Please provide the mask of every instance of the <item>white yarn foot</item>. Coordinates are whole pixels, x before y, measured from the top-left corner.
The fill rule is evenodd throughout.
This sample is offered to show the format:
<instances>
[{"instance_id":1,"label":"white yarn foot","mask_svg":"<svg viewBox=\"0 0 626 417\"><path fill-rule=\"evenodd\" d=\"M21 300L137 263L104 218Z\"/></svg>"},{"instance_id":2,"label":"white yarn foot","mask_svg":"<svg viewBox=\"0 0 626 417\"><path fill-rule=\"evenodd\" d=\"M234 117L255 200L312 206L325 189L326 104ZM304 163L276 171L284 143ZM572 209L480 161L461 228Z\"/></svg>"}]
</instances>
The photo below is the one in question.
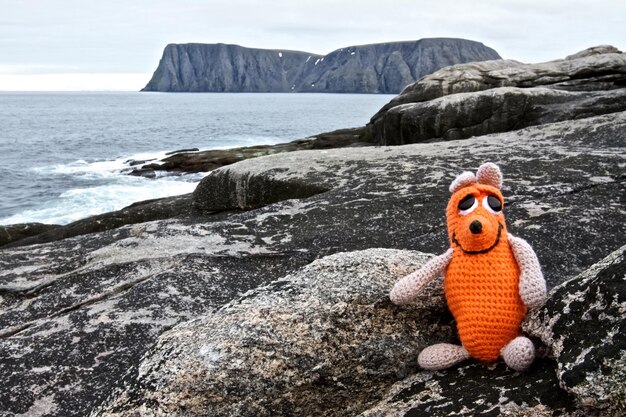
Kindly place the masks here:
<instances>
[{"instance_id":1,"label":"white yarn foot","mask_svg":"<svg viewBox=\"0 0 626 417\"><path fill-rule=\"evenodd\" d=\"M531 365L535 358L535 349L533 344L530 339L522 336L519 336L508 343L501 351L502 356L507 366L517 371L524 371Z\"/></svg>"},{"instance_id":2,"label":"white yarn foot","mask_svg":"<svg viewBox=\"0 0 626 417\"><path fill-rule=\"evenodd\" d=\"M418 362L421 367L427 370L439 370L448 368L468 359L470 356L466 349L461 346L447 343L442 343L430 346L421 351L418 357Z\"/></svg>"}]
</instances>

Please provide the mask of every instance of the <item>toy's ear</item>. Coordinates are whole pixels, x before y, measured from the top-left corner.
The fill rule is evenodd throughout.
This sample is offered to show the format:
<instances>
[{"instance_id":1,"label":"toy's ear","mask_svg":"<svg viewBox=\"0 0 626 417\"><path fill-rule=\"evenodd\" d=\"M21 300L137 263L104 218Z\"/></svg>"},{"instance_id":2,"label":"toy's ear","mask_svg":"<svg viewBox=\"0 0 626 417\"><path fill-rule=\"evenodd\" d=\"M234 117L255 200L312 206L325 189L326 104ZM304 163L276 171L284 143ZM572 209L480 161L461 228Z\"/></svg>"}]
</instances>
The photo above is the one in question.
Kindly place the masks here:
<instances>
[{"instance_id":1,"label":"toy's ear","mask_svg":"<svg viewBox=\"0 0 626 417\"><path fill-rule=\"evenodd\" d=\"M460 189L469 185L476 183L477 180L475 175L470 172L464 172L457 176L456 178L451 184L449 188L450 192L454 193Z\"/></svg>"},{"instance_id":2,"label":"toy's ear","mask_svg":"<svg viewBox=\"0 0 626 417\"><path fill-rule=\"evenodd\" d=\"M484 164L479 167L477 171L476 176L478 183L491 186L501 190L503 179L502 174L498 166L493 163L488 162Z\"/></svg>"}]
</instances>

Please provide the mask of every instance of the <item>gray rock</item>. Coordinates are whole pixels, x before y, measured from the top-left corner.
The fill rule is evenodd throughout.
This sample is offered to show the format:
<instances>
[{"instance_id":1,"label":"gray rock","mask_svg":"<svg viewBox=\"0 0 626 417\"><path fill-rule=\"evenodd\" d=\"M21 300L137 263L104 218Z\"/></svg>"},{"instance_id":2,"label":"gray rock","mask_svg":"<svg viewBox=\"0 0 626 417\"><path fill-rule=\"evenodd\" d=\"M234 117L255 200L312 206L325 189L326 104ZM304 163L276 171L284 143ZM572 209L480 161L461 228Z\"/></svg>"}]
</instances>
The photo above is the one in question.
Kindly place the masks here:
<instances>
[{"instance_id":1,"label":"gray rock","mask_svg":"<svg viewBox=\"0 0 626 417\"><path fill-rule=\"evenodd\" d=\"M580 417L590 417L598 414L577 408L573 397L559 387L555 372L555 363L547 359L538 359L525 374L511 372L502 362L488 367L475 363L440 372L421 371L392 386L385 394L385 398L373 407L360 414L359 417L384 417L429 416L435 417L462 416L548 417L555 416Z\"/></svg>"},{"instance_id":2,"label":"gray rock","mask_svg":"<svg viewBox=\"0 0 626 417\"><path fill-rule=\"evenodd\" d=\"M133 204L120 210L101 214L76 221L66 225L48 225L48 227L38 227L31 229L30 233L22 235L13 235L14 239L3 246L7 248L38 244L51 242L82 235L110 230L126 225L193 214L191 195L187 194L173 197L142 201Z\"/></svg>"},{"instance_id":3,"label":"gray rock","mask_svg":"<svg viewBox=\"0 0 626 417\"><path fill-rule=\"evenodd\" d=\"M384 387L415 369L417 353L427 340L450 338L453 328L443 308L442 294L432 289L410 308L399 309L388 300L388 290L403 274L420 266L428 258L420 253L378 249L339 254L320 259L291 275L249 292L210 315L182 324L164 334L143 360L137 370L126 377L124 386L93 416L182 416L201 415L224 416L282 416L295 415L340 416L354 415L379 398Z\"/></svg>"},{"instance_id":4,"label":"gray rock","mask_svg":"<svg viewBox=\"0 0 626 417\"><path fill-rule=\"evenodd\" d=\"M0 416L85 416L103 400L113 385L155 341L159 335L177 323L210 311L248 290L285 274L309 261L300 255L270 254L247 243L219 245L227 239L212 232L208 233L201 224L180 234L181 225L171 222L159 225L152 223L120 229L97 237L89 235L56 243L0 252L0 373L3 383L0 389Z\"/></svg>"},{"instance_id":5,"label":"gray rock","mask_svg":"<svg viewBox=\"0 0 626 417\"><path fill-rule=\"evenodd\" d=\"M130 172L127 174L133 176L138 176L146 178L155 179L156 177L156 173L154 169L145 167L141 167L141 168L134 169Z\"/></svg>"},{"instance_id":6,"label":"gray rock","mask_svg":"<svg viewBox=\"0 0 626 417\"><path fill-rule=\"evenodd\" d=\"M591 47L577 53L568 56L564 59L569 60L576 59L594 55L604 54L611 53L621 53L620 50L610 45L598 45L600 46Z\"/></svg>"},{"instance_id":7,"label":"gray rock","mask_svg":"<svg viewBox=\"0 0 626 417\"><path fill-rule=\"evenodd\" d=\"M605 92L570 92L551 89L543 87L531 88L500 87L473 93L459 93L442 97L425 102L400 105L392 108L386 113L379 124L377 134L380 138L380 145L396 145L420 142L434 139L443 140L463 139L488 133L511 131L534 125L577 119L626 110L626 88Z\"/></svg>"},{"instance_id":8,"label":"gray rock","mask_svg":"<svg viewBox=\"0 0 626 417\"><path fill-rule=\"evenodd\" d=\"M24 224L0 225L0 247L19 240L53 230L59 227L58 225L54 225L38 223L26 223Z\"/></svg>"},{"instance_id":9,"label":"gray rock","mask_svg":"<svg viewBox=\"0 0 626 417\"><path fill-rule=\"evenodd\" d=\"M214 149L197 152L181 152L175 153L155 163L148 164L131 171L128 175L142 175L145 170L156 175L155 171L163 171L172 174L206 172L247 159L279 153L301 150L326 149L352 146L353 144L358 143L373 145L369 136L369 132L365 127L340 129L329 132L320 133L314 136L274 145L260 145L227 149Z\"/></svg>"},{"instance_id":10,"label":"gray rock","mask_svg":"<svg viewBox=\"0 0 626 417\"><path fill-rule=\"evenodd\" d=\"M434 38L421 40L346 47L323 56L306 52L246 48L236 45L212 44L171 44L166 47L159 65L152 78L142 91L199 92L322 92L345 93L398 93L408 84L442 67L458 63L500 58L496 52L480 43L462 39Z\"/></svg>"},{"instance_id":11,"label":"gray rock","mask_svg":"<svg viewBox=\"0 0 626 417\"><path fill-rule=\"evenodd\" d=\"M530 334L540 338L543 343L550 347L550 355L557 360L557 374L560 386L575 396L580 406L601 409L607 415L626 415L626 260L624 256L626 245L573 280L563 283L551 291L550 298L544 307L530 316L524 325L524 329Z\"/></svg>"},{"instance_id":12,"label":"gray rock","mask_svg":"<svg viewBox=\"0 0 626 417\"><path fill-rule=\"evenodd\" d=\"M243 161L213 172L202 180L194 193L194 205L201 210L215 210L239 208L252 209L272 203L288 183L296 191L315 188L328 191L315 195L291 211L286 231L297 246L311 248L337 247L343 250L359 249L365 244L375 247L402 247L438 253L447 249L443 209L449 197L447 187L456 174L488 160L499 162L505 173L505 190L510 231L530 240L543 262L547 277L554 285L565 276L572 277L626 240L620 232L624 218L620 196L624 178L620 167L624 161L626 111L616 114L567 122L549 124L507 133L490 135L458 141L431 143L398 147L378 147L339 149L316 152L295 152ZM576 251L565 250L563 235L575 243ZM331 232L337 223L343 227L342 233ZM301 234L301 230L310 230L311 235ZM332 209L325 205L332 200Z\"/></svg>"},{"instance_id":13,"label":"gray rock","mask_svg":"<svg viewBox=\"0 0 626 417\"><path fill-rule=\"evenodd\" d=\"M177 154L181 153L198 152L199 150L199 148L186 148L184 149L179 149L174 151L166 152L165 155L168 156Z\"/></svg>"},{"instance_id":14,"label":"gray rock","mask_svg":"<svg viewBox=\"0 0 626 417\"><path fill-rule=\"evenodd\" d=\"M528 88L539 87L575 92L597 92L617 89L622 91L626 84L626 56L613 47L603 46L586 50L562 60L558 60L537 64L525 64L510 60L497 60L454 65L435 72L406 87L401 94L393 99L372 117L370 125L374 139L380 143L400 143L387 132L390 124L399 121L392 111L397 106L427 102L451 95L447 105L455 108L460 117L469 117L480 125L480 121L491 117L491 112L479 106L472 107L484 102L473 97L472 93L504 87ZM567 100L563 100L563 95L555 90L553 98L547 100L553 104L564 101L566 106L572 107L576 100L586 100L590 95L572 96ZM531 107L536 103L528 102L529 108L515 109L514 118L521 114L528 119L543 115L542 111L536 111ZM473 130L472 135L485 134L501 131L499 125L486 124ZM615 112L613 105L603 109L612 96L608 95L604 103L594 109L596 114ZM444 120L451 125L463 124L462 120ZM545 98L537 104L541 108L547 104ZM526 122L525 126L542 123L540 119L534 123ZM400 131L404 126L396 125L395 132ZM418 134L413 142L424 140ZM425 125L426 130L436 130L430 125ZM507 129L520 128L513 125ZM587 106L581 101L579 106ZM544 98L549 94L544 91ZM486 95L482 94L483 101ZM464 95L458 93L469 93Z\"/></svg>"},{"instance_id":15,"label":"gray rock","mask_svg":"<svg viewBox=\"0 0 626 417\"><path fill-rule=\"evenodd\" d=\"M526 128L518 131L463 140L384 148L373 147L291 152L248 160L214 171L214 176L233 179L214 191L204 189L201 195L208 199L227 194L222 207L237 207L237 193L246 193L251 182L235 180L260 176L269 188L281 181L306 183L328 190L300 200L291 198L270 204L258 198L256 210L211 216L184 212L166 220L155 220L28 247L0 248L0 381L0 415L85 416L98 406L128 369L136 369L142 357L163 332L177 324L210 313L249 290L296 271L316 259L337 253L379 247L439 254L447 248L444 209L449 197L447 186L459 171L474 169L486 160L500 163L505 175L505 207L510 232L528 240L536 251L551 287L574 277L625 242L623 202L623 151L626 141L626 112L598 117Z\"/></svg>"},{"instance_id":16,"label":"gray rock","mask_svg":"<svg viewBox=\"0 0 626 417\"><path fill-rule=\"evenodd\" d=\"M616 417L626 414L626 344L625 328L626 294L626 266L624 255L626 247L622 247L575 278L558 286L551 291L547 302L541 309L531 313L523 324L523 330L547 345L550 358L541 358L524 374L513 372L500 363L487 368L475 363L444 372L419 372L394 385L386 394L384 400L359 416L367 417L475 415L530 416L593 416Z\"/></svg>"}]
</instances>

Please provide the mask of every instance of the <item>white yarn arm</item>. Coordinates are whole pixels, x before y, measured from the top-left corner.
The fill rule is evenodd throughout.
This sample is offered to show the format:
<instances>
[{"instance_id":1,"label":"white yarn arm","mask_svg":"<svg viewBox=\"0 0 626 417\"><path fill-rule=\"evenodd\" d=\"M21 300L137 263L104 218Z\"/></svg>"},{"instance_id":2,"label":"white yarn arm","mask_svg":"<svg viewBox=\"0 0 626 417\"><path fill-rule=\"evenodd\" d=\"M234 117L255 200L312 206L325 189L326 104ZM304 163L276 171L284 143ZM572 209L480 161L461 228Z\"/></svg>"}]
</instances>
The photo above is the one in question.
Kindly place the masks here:
<instances>
[{"instance_id":1,"label":"white yarn arm","mask_svg":"<svg viewBox=\"0 0 626 417\"><path fill-rule=\"evenodd\" d=\"M432 259L419 269L401 279L396 283L391 291L389 296L392 302L399 305L410 303L426 286L430 282L438 276L443 274L449 263L452 258L453 249L451 247L448 251Z\"/></svg>"},{"instance_id":2,"label":"white yarn arm","mask_svg":"<svg viewBox=\"0 0 626 417\"><path fill-rule=\"evenodd\" d=\"M532 248L525 240L513 236L509 234L509 241L520 270L519 291L522 301L530 310L539 307L545 302L547 293L545 280L541 271L538 259Z\"/></svg>"}]
</instances>

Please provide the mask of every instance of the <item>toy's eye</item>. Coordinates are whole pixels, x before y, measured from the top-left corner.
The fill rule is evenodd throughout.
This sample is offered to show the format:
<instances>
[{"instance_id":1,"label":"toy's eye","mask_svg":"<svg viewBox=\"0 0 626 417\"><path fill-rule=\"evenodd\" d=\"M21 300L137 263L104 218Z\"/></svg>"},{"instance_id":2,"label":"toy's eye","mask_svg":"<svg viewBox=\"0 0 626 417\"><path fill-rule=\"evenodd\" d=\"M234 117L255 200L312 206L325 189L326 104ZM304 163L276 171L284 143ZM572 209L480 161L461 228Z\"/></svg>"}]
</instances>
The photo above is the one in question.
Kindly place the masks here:
<instances>
[{"instance_id":1,"label":"toy's eye","mask_svg":"<svg viewBox=\"0 0 626 417\"><path fill-rule=\"evenodd\" d=\"M500 200L496 197L492 195L489 195L483 199L483 206L489 211L493 213L497 213L502 211L502 204Z\"/></svg>"},{"instance_id":2,"label":"toy's eye","mask_svg":"<svg viewBox=\"0 0 626 417\"><path fill-rule=\"evenodd\" d=\"M475 197L470 194L465 197L459 202L458 207L461 210L466 210L470 208L474 203L475 201Z\"/></svg>"},{"instance_id":3,"label":"toy's eye","mask_svg":"<svg viewBox=\"0 0 626 417\"><path fill-rule=\"evenodd\" d=\"M476 199L473 195L469 194L460 201L458 205L458 209L460 210L460 214L465 215L470 213L475 209L478 204L477 200Z\"/></svg>"}]
</instances>

